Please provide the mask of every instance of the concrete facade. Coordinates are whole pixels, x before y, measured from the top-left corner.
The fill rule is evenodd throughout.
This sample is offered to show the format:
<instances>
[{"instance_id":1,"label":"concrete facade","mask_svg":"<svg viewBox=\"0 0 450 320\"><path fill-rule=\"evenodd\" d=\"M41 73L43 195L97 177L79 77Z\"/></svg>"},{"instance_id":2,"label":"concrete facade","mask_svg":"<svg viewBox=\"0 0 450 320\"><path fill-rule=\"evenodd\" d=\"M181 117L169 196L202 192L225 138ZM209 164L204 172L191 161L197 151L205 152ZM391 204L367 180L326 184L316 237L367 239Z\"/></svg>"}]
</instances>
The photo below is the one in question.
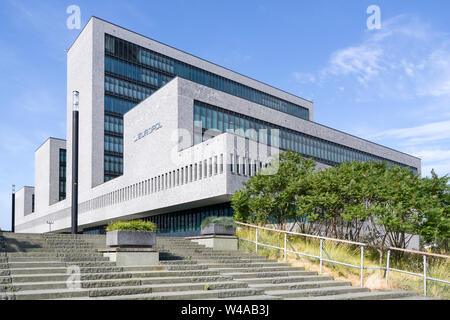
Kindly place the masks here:
<instances>
[{"instance_id":1,"label":"concrete facade","mask_svg":"<svg viewBox=\"0 0 450 320\"><path fill-rule=\"evenodd\" d=\"M64 140L54 138L50 138L35 151L35 190L36 198L40 200L35 203L36 211L41 212L46 210L50 206L58 202L59 202L59 180L60 176L59 167L59 149L66 149L66 141Z\"/></svg>"},{"instance_id":2,"label":"concrete facade","mask_svg":"<svg viewBox=\"0 0 450 320\"><path fill-rule=\"evenodd\" d=\"M72 151L72 91L76 90L80 92L79 209L79 230L104 225L111 221L132 219L227 202L249 177L260 171L260 166L255 170L252 164L267 163L279 153L278 149L226 132L204 142L194 145L194 101L199 101L277 125L417 168L420 174L420 159L341 132L316 123L299 118L188 80L177 77L173 79L125 114L123 118L123 175L104 183L104 38L107 33L236 81L285 100L309 108L311 121L314 107L310 102L267 85L104 21L92 17L68 52L67 101L67 195L65 200L55 203L54 152L64 144L61 140L49 139L36 153L36 186L38 209L34 214L23 216L23 209L16 206L16 232L40 233L49 231L46 221L53 221L52 230L66 232L70 230ZM316 168L324 168L329 165L318 162ZM237 171L237 164L244 165L245 170Z\"/></svg>"},{"instance_id":3,"label":"concrete facade","mask_svg":"<svg viewBox=\"0 0 450 320\"><path fill-rule=\"evenodd\" d=\"M32 208L32 198L35 193L35 187L25 186L24 187L15 192L15 200L14 198L15 206L15 217L16 224L17 226L17 221L19 218L19 221L25 217L33 213Z\"/></svg>"}]
</instances>

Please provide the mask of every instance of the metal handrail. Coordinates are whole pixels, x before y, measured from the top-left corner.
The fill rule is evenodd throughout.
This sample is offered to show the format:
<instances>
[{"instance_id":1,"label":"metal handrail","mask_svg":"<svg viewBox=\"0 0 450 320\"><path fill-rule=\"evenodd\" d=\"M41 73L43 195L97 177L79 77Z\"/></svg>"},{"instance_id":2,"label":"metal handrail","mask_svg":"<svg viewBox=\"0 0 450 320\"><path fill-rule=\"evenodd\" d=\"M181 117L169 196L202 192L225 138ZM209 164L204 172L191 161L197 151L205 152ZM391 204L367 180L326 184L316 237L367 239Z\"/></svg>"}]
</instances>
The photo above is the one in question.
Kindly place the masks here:
<instances>
[{"instance_id":1,"label":"metal handrail","mask_svg":"<svg viewBox=\"0 0 450 320\"><path fill-rule=\"evenodd\" d=\"M302 255L321 260L320 261L320 269L319 273L322 273L322 266L323 262L328 262L332 263L360 269L360 284L362 288L364 281L363 274L364 269L386 270L386 286L388 283L389 271L399 272L424 278L424 296L427 296L427 280L450 284L450 281L434 278L431 275L426 259L427 256L443 258L448 259L450 256L413 250L403 249L394 247L374 245L370 244L345 240L313 235L281 230L265 227L240 222L236 222L236 224L253 228L255 228L255 240L240 238L239 239L250 242L255 244L256 254L258 251L258 246L267 247L284 251L284 260L286 260L287 253L293 253L297 255ZM323 240L338 242L360 246L361 250L361 262L360 266L350 264L338 261L332 260L330 256L323 246ZM391 250L406 252L423 256L423 274L415 273L404 270L397 269L389 267ZM320 240L320 252L319 256L297 251L287 239L287 234L312 238ZM386 267L382 267L364 266L364 247L369 247L388 250L387 255ZM284 233L284 248L279 247L266 244L259 233L259 230L273 231L279 233ZM324 251L329 259L323 258L322 253ZM287 243L292 249L294 250L287 250ZM430 276L427 276L427 271L430 272ZM259 242L258 239L259 238L263 243Z\"/></svg>"}]
</instances>

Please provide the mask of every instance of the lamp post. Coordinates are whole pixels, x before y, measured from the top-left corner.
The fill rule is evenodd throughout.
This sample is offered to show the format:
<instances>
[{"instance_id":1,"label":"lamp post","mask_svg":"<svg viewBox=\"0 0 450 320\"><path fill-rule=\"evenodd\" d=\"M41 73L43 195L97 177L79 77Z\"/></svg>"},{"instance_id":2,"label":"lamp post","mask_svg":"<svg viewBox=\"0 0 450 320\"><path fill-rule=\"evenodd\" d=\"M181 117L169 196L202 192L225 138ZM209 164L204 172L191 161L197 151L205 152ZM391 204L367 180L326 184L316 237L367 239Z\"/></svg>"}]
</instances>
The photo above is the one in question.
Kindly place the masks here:
<instances>
[{"instance_id":1,"label":"lamp post","mask_svg":"<svg viewBox=\"0 0 450 320\"><path fill-rule=\"evenodd\" d=\"M15 231L15 185L12 185L12 211L11 228L11 232L14 233Z\"/></svg>"},{"instance_id":2,"label":"lamp post","mask_svg":"<svg viewBox=\"0 0 450 320\"><path fill-rule=\"evenodd\" d=\"M72 218L71 231L72 234L78 234L78 158L79 118L79 91L73 91L73 101L72 134L72 199L71 214Z\"/></svg>"},{"instance_id":3,"label":"lamp post","mask_svg":"<svg viewBox=\"0 0 450 320\"><path fill-rule=\"evenodd\" d=\"M46 222L49 226L49 232L51 232L51 225L55 222L53 221L46 221Z\"/></svg>"}]
</instances>

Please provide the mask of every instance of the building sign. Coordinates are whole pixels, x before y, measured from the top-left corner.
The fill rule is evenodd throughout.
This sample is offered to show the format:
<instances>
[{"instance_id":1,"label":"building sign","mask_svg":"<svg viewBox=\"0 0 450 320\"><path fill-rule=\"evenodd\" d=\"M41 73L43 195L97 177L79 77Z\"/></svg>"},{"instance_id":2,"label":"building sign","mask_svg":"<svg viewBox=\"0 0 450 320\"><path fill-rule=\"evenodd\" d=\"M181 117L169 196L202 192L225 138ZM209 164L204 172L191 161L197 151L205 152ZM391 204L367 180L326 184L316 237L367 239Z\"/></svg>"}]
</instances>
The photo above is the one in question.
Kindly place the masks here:
<instances>
[{"instance_id":1,"label":"building sign","mask_svg":"<svg viewBox=\"0 0 450 320\"><path fill-rule=\"evenodd\" d=\"M147 129L142 132L141 132L133 138L134 142L135 142L154 132L162 128L162 126L159 122L155 124L152 127Z\"/></svg>"}]
</instances>

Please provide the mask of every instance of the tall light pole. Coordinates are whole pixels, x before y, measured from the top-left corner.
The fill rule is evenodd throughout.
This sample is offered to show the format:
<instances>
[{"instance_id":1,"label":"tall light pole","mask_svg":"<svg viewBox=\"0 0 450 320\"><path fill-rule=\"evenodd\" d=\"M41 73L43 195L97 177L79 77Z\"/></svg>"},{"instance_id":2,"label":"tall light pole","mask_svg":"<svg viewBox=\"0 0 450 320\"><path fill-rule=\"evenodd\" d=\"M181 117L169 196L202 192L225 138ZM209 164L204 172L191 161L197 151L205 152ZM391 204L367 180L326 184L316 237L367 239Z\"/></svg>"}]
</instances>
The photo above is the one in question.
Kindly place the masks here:
<instances>
[{"instance_id":1,"label":"tall light pole","mask_svg":"<svg viewBox=\"0 0 450 320\"><path fill-rule=\"evenodd\" d=\"M11 232L15 233L15 185L12 185L12 217L11 221L12 225L11 228Z\"/></svg>"},{"instance_id":2,"label":"tall light pole","mask_svg":"<svg viewBox=\"0 0 450 320\"><path fill-rule=\"evenodd\" d=\"M73 91L73 105L72 138L72 197L71 216L72 214L71 233L73 234L78 234L78 163L79 123L79 91Z\"/></svg>"}]
</instances>

